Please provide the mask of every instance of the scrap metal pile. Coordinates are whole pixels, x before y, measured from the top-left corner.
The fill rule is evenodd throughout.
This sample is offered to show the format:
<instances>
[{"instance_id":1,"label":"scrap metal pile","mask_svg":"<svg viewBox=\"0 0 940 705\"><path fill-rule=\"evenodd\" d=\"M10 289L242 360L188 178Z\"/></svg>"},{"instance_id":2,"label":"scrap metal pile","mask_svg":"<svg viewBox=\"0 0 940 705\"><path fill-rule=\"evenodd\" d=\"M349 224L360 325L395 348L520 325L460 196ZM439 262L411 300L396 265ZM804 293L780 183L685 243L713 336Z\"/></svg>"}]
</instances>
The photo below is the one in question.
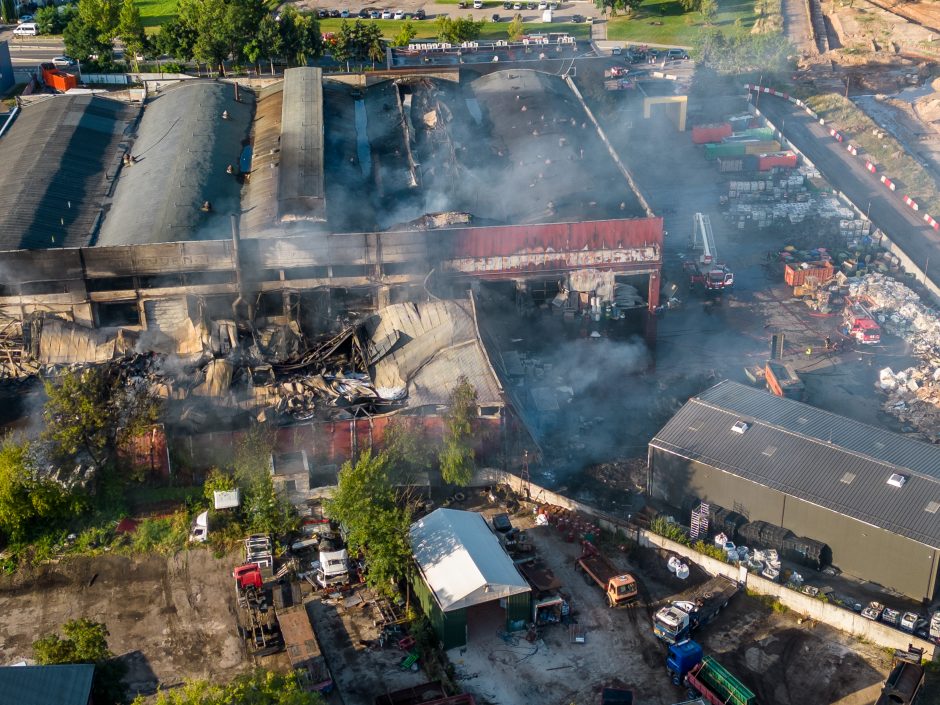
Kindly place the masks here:
<instances>
[{"instance_id":1,"label":"scrap metal pile","mask_svg":"<svg viewBox=\"0 0 940 705\"><path fill-rule=\"evenodd\" d=\"M886 330L906 340L919 360L919 364L895 373L890 367L882 369L875 387L887 393L888 399L883 404L883 409L903 422L909 424L928 440L935 443L940 442L940 321L937 311L925 305L917 294L902 283L878 273L871 273L850 284L850 295L863 294L874 304L874 312L878 321Z\"/></svg>"}]
</instances>

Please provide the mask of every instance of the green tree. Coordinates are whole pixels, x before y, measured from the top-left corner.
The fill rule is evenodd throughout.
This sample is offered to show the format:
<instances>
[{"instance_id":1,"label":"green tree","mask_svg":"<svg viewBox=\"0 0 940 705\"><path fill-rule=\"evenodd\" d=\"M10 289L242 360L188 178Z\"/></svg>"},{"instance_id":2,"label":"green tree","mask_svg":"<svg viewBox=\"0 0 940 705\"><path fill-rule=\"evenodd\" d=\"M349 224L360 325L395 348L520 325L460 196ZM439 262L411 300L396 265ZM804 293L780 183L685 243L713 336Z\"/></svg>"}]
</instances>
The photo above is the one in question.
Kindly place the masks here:
<instances>
[{"instance_id":1,"label":"green tree","mask_svg":"<svg viewBox=\"0 0 940 705\"><path fill-rule=\"evenodd\" d=\"M32 445L26 440L9 435L0 440L0 533L13 540L20 540L26 537L31 530L41 525L46 525L58 518L78 513L83 508L80 499L72 496L54 481L39 478L34 465Z\"/></svg>"},{"instance_id":2,"label":"green tree","mask_svg":"<svg viewBox=\"0 0 940 705\"><path fill-rule=\"evenodd\" d=\"M280 534L290 530L295 517L290 504L275 491L271 469L271 460L274 447L274 436L271 430L264 426L256 425L249 429L236 446L233 464L234 477L243 494L243 508L248 521L250 530L254 532Z\"/></svg>"},{"instance_id":3,"label":"green tree","mask_svg":"<svg viewBox=\"0 0 940 705\"><path fill-rule=\"evenodd\" d=\"M472 445L472 436L473 432L472 421L477 416L477 392L465 377L461 377L450 396L448 409L444 418L445 425L444 444L440 456L440 464L442 476L445 482L455 485L466 486L472 481L474 469L475 452Z\"/></svg>"},{"instance_id":4,"label":"green tree","mask_svg":"<svg viewBox=\"0 0 940 705\"><path fill-rule=\"evenodd\" d=\"M401 27L398 33L391 43L395 47L407 47L415 37L418 34L412 22L406 21Z\"/></svg>"},{"instance_id":5,"label":"green tree","mask_svg":"<svg viewBox=\"0 0 940 705\"><path fill-rule=\"evenodd\" d=\"M213 67L221 77L225 75L224 61L231 55L232 39L229 22L228 9L224 0L180 0L177 7L180 23L194 31L195 39L192 46L193 58L197 61Z\"/></svg>"},{"instance_id":6,"label":"green tree","mask_svg":"<svg viewBox=\"0 0 940 705\"><path fill-rule=\"evenodd\" d=\"M214 502L214 493L217 491L230 491L237 488L236 481L232 474L226 473L217 468L212 468L209 472L206 478L203 489L205 498L209 501L211 507Z\"/></svg>"},{"instance_id":7,"label":"green tree","mask_svg":"<svg viewBox=\"0 0 940 705\"><path fill-rule=\"evenodd\" d=\"M178 18L173 18L162 26L160 31L156 36L156 48L162 54L167 55L179 60L188 61L194 59L194 48L198 33L190 26L181 22Z\"/></svg>"},{"instance_id":8,"label":"green tree","mask_svg":"<svg viewBox=\"0 0 940 705\"><path fill-rule=\"evenodd\" d=\"M507 27L507 33L510 41L519 41L525 34L525 30L522 15L517 13Z\"/></svg>"},{"instance_id":9,"label":"green tree","mask_svg":"<svg viewBox=\"0 0 940 705\"><path fill-rule=\"evenodd\" d=\"M300 16L297 27L299 43L293 57L295 63L301 66L306 66L310 60L315 60L323 55L324 47L320 27L316 17L310 14Z\"/></svg>"},{"instance_id":10,"label":"green tree","mask_svg":"<svg viewBox=\"0 0 940 705\"><path fill-rule=\"evenodd\" d=\"M411 522L411 512L391 482L392 467L386 454L372 455L369 450L359 455L355 465L348 460L340 470L337 487L332 497L326 504L326 511L331 518L341 523L347 529L347 544L352 553L363 549L367 558L366 580L371 587L389 595L393 590L395 581L405 576L409 566L411 553L408 533Z\"/></svg>"},{"instance_id":11,"label":"green tree","mask_svg":"<svg viewBox=\"0 0 940 705\"><path fill-rule=\"evenodd\" d=\"M269 62L271 75L274 76L274 59L283 55L283 42L281 34L281 25L270 15L265 15L259 24L257 32L245 48L246 56L250 62L256 66L260 75L260 61L263 59Z\"/></svg>"},{"instance_id":12,"label":"green tree","mask_svg":"<svg viewBox=\"0 0 940 705\"><path fill-rule=\"evenodd\" d=\"M684 12L692 12L697 10L700 8L701 0L678 0L680 6Z\"/></svg>"},{"instance_id":13,"label":"green tree","mask_svg":"<svg viewBox=\"0 0 940 705\"><path fill-rule=\"evenodd\" d=\"M66 53L77 60L84 63L92 63L97 67L107 69L113 64L113 48L110 41L102 41L98 30L79 15L72 18L63 31L63 37ZM93 61L89 60L92 55L98 57Z\"/></svg>"},{"instance_id":14,"label":"green tree","mask_svg":"<svg viewBox=\"0 0 940 705\"><path fill-rule=\"evenodd\" d=\"M41 638L32 644L35 661L41 665L50 665L80 663L95 664L95 674L92 691L94 702L104 704L125 702L125 692L121 679L126 672L126 667L122 662L114 660L114 655L108 647L107 639L109 632L104 624L83 618L66 622L62 627L64 638L54 633Z\"/></svg>"},{"instance_id":15,"label":"green tree","mask_svg":"<svg viewBox=\"0 0 940 705\"><path fill-rule=\"evenodd\" d=\"M228 53L240 63L249 58L247 53L248 45L257 35L262 19L270 15L269 14L263 0L227 0L224 32L229 40L230 44Z\"/></svg>"},{"instance_id":16,"label":"green tree","mask_svg":"<svg viewBox=\"0 0 940 705\"><path fill-rule=\"evenodd\" d=\"M91 28L96 33L98 41L110 46L114 37L118 35L118 29L121 0L79 0L78 7L78 16L86 26Z\"/></svg>"},{"instance_id":17,"label":"green tree","mask_svg":"<svg viewBox=\"0 0 940 705\"><path fill-rule=\"evenodd\" d=\"M225 705L238 703L240 705L324 705L324 700L320 694L305 692L295 673L282 674L259 670L239 676L233 681L227 684L205 681L190 681L175 689L162 691L157 697L155 705ZM144 705L145 701L144 696L138 696L133 705Z\"/></svg>"},{"instance_id":18,"label":"green tree","mask_svg":"<svg viewBox=\"0 0 940 705\"><path fill-rule=\"evenodd\" d=\"M105 368L95 367L78 372L69 370L53 380L46 380L44 384L47 397L43 414L46 426L40 437L48 443L55 458L61 460L69 459L83 450L97 463L101 464L122 440L141 434L160 418L161 406L143 383L135 385L112 374Z\"/></svg>"},{"instance_id":19,"label":"green tree","mask_svg":"<svg viewBox=\"0 0 940 705\"><path fill-rule=\"evenodd\" d=\"M713 25L718 10L718 6L716 0L699 0L699 10L702 16L703 23L705 26L709 26Z\"/></svg>"},{"instance_id":20,"label":"green tree","mask_svg":"<svg viewBox=\"0 0 940 705\"><path fill-rule=\"evenodd\" d=\"M125 60L129 60L133 63L135 70L139 69L137 56L145 53L148 49L148 41L142 24L140 12L135 0L123 0L119 15L117 32L125 46Z\"/></svg>"},{"instance_id":21,"label":"green tree","mask_svg":"<svg viewBox=\"0 0 940 705\"><path fill-rule=\"evenodd\" d=\"M15 24L16 20L16 13L14 0L3 0L0 3L0 15L5 24Z\"/></svg>"},{"instance_id":22,"label":"green tree","mask_svg":"<svg viewBox=\"0 0 940 705\"><path fill-rule=\"evenodd\" d=\"M474 20L472 16L452 19L448 16L442 15L437 18L437 30L439 41L457 44L478 39L487 20Z\"/></svg>"},{"instance_id":23,"label":"green tree","mask_svg":"<svg viewBox=\"0 0 940 705\"><path fill-rule=\"evenodd\" d=\"M391 478L395 483L403 485L415 484L419 475L428 472L434 466L438 452L438 445L429 436L419 418L398 416L387 425L382 439L384 452L391 466Z\"/></svg>"},{"instance_id":24,"label":"green tree","mask_svg":"<svg viewBox=\"0 0 940 705\"><path fill-rule=\"evenodd\" d=\"M335 37L335 42L331 52L333 58L337 63L346 65L346 70L350 71L350 62L354 59L355 45L355 32L352 25L343 20Z\"/></svg>"},{"instance_id":25,"label":"green tree","mask_svg":"<svg viewBox=\"0 0 940 705\"><path fill-rule=\"evenodd\" d=\"M76 11L73 7L67 5L58 7L51 5L46 7L42 7L37 10L34 16L40 34L47 35L61 35L65 28L74 16Z\"/></svg>"},{"instance_id":26,"label":"green tree","mask_svg":"<svg viewBox=\"0 0 940 705\"><path fill-rule=\"evenodd\" d=\"M644 0L613 0L613 10L624 12L627 14L633 14L641 5ZM661 4L661 9L664 9Z\"/></svg>"}]
</instances>

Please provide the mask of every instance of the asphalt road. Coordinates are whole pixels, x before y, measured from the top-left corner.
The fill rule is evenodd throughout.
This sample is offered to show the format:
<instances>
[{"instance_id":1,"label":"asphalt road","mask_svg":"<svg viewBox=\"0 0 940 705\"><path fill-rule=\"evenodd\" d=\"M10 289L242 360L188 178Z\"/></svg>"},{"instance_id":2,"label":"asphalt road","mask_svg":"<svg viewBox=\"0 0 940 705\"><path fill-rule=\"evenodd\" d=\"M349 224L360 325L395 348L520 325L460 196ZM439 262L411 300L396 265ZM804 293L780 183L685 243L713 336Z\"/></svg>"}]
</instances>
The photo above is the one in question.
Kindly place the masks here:
<instances>
[{"instance_id":1,"label":"asphalt road","mask_svg":"<svg viewBox=\"0 0 940 705\"><path fill-rule=\"evenodd\" d=\"M926 267L928 277L935 285L940 286L940 234L921 221L922 213L917 214L903 203L900 192L891 192L873 175L865 169L863 160L848 153L843 143L835 141L824 127L814 120L802 109L786 100L762 93L757 106L769 119L777 125L788 139L813 162L829 183L848 197L864 212L867 208L871 221L922 270Z\"/></svg>"},{"instance_id":2,"label":"asphalt road","mask_svg":"<svg viewBox=\"0 0 940 705\"><path fill-rule=\"evenodd\" d=\"M64 53L64 44L60 38L32 37L13 37L11 28L9 27L0 32L0 41L8 41L13 68L29 68L37 66L40 62L49 60Z\"/></svg>"}]
</instances>

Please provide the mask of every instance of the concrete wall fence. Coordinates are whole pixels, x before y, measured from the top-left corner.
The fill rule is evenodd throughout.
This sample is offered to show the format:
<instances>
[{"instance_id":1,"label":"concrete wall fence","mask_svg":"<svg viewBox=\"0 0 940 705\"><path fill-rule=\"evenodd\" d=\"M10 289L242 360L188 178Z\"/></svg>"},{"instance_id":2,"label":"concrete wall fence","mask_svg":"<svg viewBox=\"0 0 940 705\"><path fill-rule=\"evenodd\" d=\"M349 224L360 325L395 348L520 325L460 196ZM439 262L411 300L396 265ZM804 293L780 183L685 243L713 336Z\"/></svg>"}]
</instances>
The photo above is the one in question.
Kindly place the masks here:
<instances>
[{"instance_id":1,"label":"concrete wall fence","mask_svg":"<svg viewBox=\"0 0 940 705\"><path fill-rule=\"evenodd\" d=\"M661 548L675 553L698 565L712 575L724 575L741 583L749 590L757 594L771 596L789 609L813 620L825 624L882 647L904 650L912 643L914 647L924 649L924 657L933 660L940 654L940 646L866 618L851 611L793 590L749 572L743 567L730 564L701 554L689 547L672 541L647 530L634 526L624 519L608 515L595 508L529 482L529 496L533 502L558 506L587 515L604 529L614 532L618 531L631 538L636 539L641 546ZM517 476L495 469L480 470L474 480L474 485L505 484L519 494L525 495L527 485Z\"/></svg>"}]
</instances>

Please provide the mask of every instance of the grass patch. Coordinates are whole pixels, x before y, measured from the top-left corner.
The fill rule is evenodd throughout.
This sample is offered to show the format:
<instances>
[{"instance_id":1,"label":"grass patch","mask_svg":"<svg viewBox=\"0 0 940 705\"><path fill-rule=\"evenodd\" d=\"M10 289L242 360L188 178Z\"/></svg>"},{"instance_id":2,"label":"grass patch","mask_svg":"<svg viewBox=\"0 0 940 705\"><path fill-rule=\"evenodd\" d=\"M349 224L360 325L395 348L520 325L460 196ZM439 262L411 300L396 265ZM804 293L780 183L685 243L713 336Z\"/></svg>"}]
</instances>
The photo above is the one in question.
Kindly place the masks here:
<instances>
[{"instance_id":1,"label":"grass patch","mask_svg":"<svg viewBox=\"0 0 940 705\"><path fill-rule=\"evenodd\" d=\"M636 13L630 16L616 16L609 19L607 27L607 39L612 40L623 40L672 45L691 46L703 28L701 14L697 12L686 13L676 0L645 0ZM758 17L754 0L719 0L714 26L720 29L728 37L749 33Z\"/></svg>"},{"instance_id":2,"label":"grass patch","mask_svg":"<svg viewBox=\"0 0 940 705\"><path fill-rule=\"evenodd\" d=\"M587 39L589 35L589 25L581 23L525 23L525 29L528 34L555 32L563 32L579 39ZM508 38L509 21L495 23L487 21L484 25L479 39L484 41L504 39ZM392 39L397 36L406 20L371 20L363 22L377 25L385 38ZM410 21L417 32L415 39L436 39L437 34L436 24L432 19L422 21ZM319 19L320 28L322 32L338 32L341 24L344 20L337 18ZM354 22L351 17L347 22Z\"/></svg>"},{"instance_id":3,"label":"grass patch","mask_svg":"<svg viewBox=\"0 0 940 705\"><path fill-rule=\"evenodd\" d=\"M177 13L177 0L134 0L140 11L142 23L145 29L152 29L158 27L176 17Z\"/></svg>"},{"instance_id":4,"label":"grass patch","mask_svg":"<svg viewBox=\"0 0 940 705\"><path fill-rule=\"evenodd\" d=\"M864 149L864 157L869 159L879 167L879 174L885 173L898 182L898 195L908 195L921 206L922 211L934 213L940 212L940 195L937 183L925 169L913 159L895 139L889 135L880 140L872 131L882 129L865 112L839 94L828 93L803 97L811 109L842 132L848 141Z\"/></svg>"}]
</instances>

